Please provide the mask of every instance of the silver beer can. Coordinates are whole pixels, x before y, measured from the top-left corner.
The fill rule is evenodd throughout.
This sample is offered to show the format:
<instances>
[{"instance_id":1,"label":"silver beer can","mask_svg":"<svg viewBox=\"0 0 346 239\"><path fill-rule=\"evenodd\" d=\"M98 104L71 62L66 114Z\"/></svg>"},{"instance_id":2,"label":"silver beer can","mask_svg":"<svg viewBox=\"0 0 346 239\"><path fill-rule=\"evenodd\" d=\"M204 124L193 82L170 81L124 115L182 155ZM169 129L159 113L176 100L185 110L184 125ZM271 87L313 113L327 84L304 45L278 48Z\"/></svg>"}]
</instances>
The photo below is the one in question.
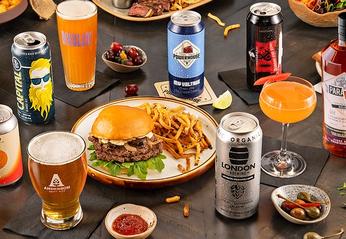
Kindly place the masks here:
<instances>
[{"instance_id":1,"label":"silver beer can","mask_svg":"<svg viewBox=\"0 0 346 239\"><path fill-rule=\"evenodd\" d=\"M263 135L257 118L251 114L240 112L235 112L225 115L221 120L217 133L216 152L217 156L215 166L215 177L216 185L215 206L217 211L226 217L234 219L242 219L247 218L256 213L259 204L260 182L261 162L262 140Z\"/></svg>"}]
</instances>

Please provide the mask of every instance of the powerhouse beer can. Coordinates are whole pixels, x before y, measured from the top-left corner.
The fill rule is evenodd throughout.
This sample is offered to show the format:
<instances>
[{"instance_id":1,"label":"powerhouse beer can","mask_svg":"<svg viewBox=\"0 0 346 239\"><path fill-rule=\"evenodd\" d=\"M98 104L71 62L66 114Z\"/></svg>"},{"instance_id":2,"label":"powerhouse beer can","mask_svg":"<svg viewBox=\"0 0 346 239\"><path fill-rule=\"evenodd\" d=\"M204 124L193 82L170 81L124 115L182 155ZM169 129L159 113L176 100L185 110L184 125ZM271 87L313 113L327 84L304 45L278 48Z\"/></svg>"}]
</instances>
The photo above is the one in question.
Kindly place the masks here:
<instances>
[{"instance_id":1,"label":"powerhouse beer can","mask_svg":"<svg viewBox=\"0 0 346 239\"><path fill-rule=\"evenodd\" d=\"M217 155L215 167L216 195L216 210L221 214L229 218L238 219L243 219L251 216L256 213L259 201L260 185L261 160L262 140L262 131L260 127L258 119L254 116L250 114L241 112L234 112L224 116L221 121L217 132L216 153Z\"/></svg>"},{"instance_id":2,"label":"powerhouse beer can","mask_svg":"<svg viewBox=\"0 0 346 239\"><path fill-rule=\"evenodd\" d=\"M247 17L247 33L246 31L247 39L247 46L246 50L247 62L247 82L248 88L255 91L260 91L262 86L254 86L254 82L260 78L265 76L279 74L282 70L282 61L283 51L282 34L283 18L280 6L276 4L267 2L260 2L254 4L250 7L250 11Z\"/></svg>"},{"instance_id":3,"label":"powerhouse beer can","mask_svg":"<svg viewBox=\"0 0 346 239\"><path fill-rule=\"evenodd\" d=\"M53 90L53 80L51 56L50 48L45 36L41 33L37 32L24 32L15 36L11 49L12 53L12 61L14 73L15 87L17 102L18 117L26 123L42 124L47 123L53 119L55 114Z\"/></svg>"},{"instance_id":4,"label":"powerhouse beer can","mask_svg":"<svg viewBox=\"0 0 346 239\"><path fill-rule=\"evenodd\" d=\"M204 61L205 39L205 28L200 14L194 11L179 11L171 16L171 20L168 25L167 30L168 34L168 67L170 92L175 96L182 98L193 98L200 95L203 91L204 87Z\"/></svg>"},{"instance_id":5,"label":"powerhouse beer can","mask_svg":"<svg viewBox=\"0 0 346 239\"><path fill-rule=\"evenodd\" d=\"M0 104L0 186L6 186L14 183L19 180L22 176L23 172L22 159L20 142L18 126L18 122L12 111L8 106Z\"/></svg>"}]
</instances>

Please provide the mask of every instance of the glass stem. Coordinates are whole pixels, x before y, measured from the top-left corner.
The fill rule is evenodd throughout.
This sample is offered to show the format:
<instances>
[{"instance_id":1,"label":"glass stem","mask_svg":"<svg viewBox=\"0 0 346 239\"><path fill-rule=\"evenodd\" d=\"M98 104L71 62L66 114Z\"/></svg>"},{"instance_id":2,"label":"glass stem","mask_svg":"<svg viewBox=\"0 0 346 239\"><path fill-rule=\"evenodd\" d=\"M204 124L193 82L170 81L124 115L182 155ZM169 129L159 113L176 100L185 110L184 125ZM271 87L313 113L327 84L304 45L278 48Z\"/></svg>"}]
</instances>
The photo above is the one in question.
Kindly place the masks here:
<instances>
[{"instance_id":1,"label":"glass stem","mask_svg":"<svg viewBox=\"0 0 346 239\"><path fill-rule=\"evenodd\" d=\"M287 123L283 123L282 126L282 139L281 143L280 156L283 158L285 158L287 151L287 132L289 124Z\"/></svg>"}]
</instances>

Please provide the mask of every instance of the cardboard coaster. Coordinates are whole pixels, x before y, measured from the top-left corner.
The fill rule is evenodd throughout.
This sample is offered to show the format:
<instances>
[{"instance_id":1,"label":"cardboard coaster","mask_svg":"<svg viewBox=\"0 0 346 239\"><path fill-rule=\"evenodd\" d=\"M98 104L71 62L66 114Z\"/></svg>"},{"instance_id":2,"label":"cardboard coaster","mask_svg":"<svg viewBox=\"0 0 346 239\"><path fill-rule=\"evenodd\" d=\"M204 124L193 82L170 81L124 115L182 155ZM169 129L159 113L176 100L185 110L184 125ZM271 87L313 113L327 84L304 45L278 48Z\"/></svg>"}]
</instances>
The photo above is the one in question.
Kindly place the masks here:
<instances>
[{"instance_id":1,"label":"cardboard coaster","mask_svg":"<svg viewBox=\"0 0 346 239\"><path fill-rule=\"evenodd\" d=\"M154 85L160 97L172 98L181 100L191 104L199 106L212 104L217 98L217 97L214 92L206 78L204 80L204 90L201 95L195 98L191 99L182 99L174 96L170 93L169 88L169 81L160 82L156 82Z\"/></svg>"}]
</instances>

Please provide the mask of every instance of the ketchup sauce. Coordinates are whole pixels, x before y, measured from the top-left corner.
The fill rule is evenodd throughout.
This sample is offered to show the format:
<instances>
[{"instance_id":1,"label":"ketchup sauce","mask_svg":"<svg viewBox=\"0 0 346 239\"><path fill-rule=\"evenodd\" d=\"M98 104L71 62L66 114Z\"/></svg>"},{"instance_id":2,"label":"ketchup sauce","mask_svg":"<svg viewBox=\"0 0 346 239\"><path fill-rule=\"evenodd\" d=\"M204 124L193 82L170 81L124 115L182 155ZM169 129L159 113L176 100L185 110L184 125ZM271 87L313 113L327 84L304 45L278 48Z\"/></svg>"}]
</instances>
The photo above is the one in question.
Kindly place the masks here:
<instances>
[{"instance_id":1,"label":"ketchup sauce","mask_svg":"<svg viewBox=\"0 0 346 239\"><path fill-rule=\"evenodd\" d=\"M148 223L141 217L137 215L133 214L122 214L116 218L113 222L112 225L112 229L118 233L124 235L132 235L139 234L145 232L148 228Z\"/></svg>"}]
</instances>

